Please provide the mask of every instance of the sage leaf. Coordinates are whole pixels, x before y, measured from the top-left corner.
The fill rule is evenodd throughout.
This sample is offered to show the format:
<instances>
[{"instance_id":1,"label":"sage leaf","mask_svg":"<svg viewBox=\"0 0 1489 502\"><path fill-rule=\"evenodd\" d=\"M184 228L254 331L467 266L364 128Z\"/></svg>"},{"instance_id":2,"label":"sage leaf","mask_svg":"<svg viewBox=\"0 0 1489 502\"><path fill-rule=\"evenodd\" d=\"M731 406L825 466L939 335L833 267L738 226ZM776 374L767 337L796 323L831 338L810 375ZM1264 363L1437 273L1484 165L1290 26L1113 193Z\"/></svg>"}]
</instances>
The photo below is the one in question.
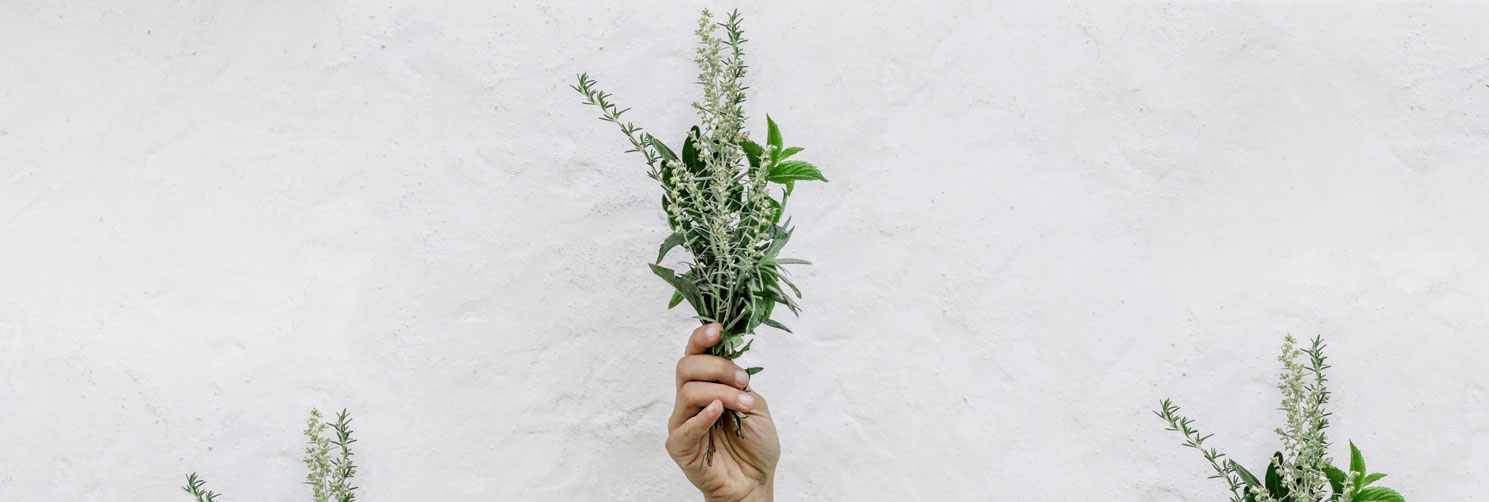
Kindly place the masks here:
<instances>
[{"instance_id":1,"label":"sage leaf","mask_svg":"<svg viewBox=\"0 0 1489 502\"><path fill-rule=\"evenodd\" d=\"M670 250L684 243L685 239L684 235L680 233L673 233L666 238L661 245L657 258L656 263L660 264Z\"/></svg>"}]
</instances>

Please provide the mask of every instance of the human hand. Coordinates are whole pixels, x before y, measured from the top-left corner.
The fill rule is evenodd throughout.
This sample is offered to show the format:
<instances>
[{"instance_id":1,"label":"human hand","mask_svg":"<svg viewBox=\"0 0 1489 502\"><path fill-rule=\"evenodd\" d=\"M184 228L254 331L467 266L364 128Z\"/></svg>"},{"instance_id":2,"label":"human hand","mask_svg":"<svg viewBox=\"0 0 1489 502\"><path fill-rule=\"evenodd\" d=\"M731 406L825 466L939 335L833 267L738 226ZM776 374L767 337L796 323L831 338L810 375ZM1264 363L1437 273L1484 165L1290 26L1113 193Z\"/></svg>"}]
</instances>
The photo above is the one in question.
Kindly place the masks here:
<instances>
[{"instance_id":1,"label":"human hand","mask_svg":"<svg viewBox=\"0 0 1489 502\"><path fill-rule=\"evenodd\" d=\"M689 337L684 356L679 360L676 371L677 391L674 411L669 421L666 449L688 478L704 495L706 501L773 501L773 478L780 451L777 435L765 401L757 392L747 391L749 376L746 371L727 359L709 354L708 349L720 342L720 324L709 324L695 330ZM745 414L737 431L731 418L720 419L728 408ZM714 449L711 463L705 460L710 446Z\"/></svg>"}]
</instances>

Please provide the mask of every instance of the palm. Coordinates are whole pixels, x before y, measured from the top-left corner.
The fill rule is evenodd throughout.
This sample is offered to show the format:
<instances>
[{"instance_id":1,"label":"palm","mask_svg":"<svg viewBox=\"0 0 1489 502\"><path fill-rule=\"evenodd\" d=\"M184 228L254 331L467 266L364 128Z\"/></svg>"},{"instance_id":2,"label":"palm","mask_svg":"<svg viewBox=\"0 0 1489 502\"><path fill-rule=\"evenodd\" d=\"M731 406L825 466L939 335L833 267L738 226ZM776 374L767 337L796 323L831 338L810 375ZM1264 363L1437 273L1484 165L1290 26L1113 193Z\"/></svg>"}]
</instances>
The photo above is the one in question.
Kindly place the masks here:
<instances>
[{"instance_id":1,"label":"palm","mask_svg":"<svg viewBox=\"0 0 1489 502\"><path fill-rule=\"evenodd\" d=\"M769 482L770 473L780 455L780 448L775 428L767 410L757 408L741 421L741 431L737 434L727 413L722 419L725 425L711 429L709 435L715 448L710 466L705 460L709 439L702 440L687 456L675 459L691 481L704 493L715 495L714 500L738 500L755 491L762 485Z\"/></svg>"}]
</instances>

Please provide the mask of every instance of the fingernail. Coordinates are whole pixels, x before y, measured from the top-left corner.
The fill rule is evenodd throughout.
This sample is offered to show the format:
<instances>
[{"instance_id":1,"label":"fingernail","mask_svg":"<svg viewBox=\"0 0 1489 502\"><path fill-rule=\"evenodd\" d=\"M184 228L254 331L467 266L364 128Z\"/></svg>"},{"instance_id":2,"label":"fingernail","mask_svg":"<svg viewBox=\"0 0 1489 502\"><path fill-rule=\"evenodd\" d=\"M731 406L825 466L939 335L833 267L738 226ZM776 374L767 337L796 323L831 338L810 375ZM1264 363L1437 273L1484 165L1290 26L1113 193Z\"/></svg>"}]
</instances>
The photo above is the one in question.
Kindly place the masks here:
<instances>
[{"instance_id":1,"label":"fingernail","mask_svg":"<svg viewBox=\"0 0 1489 502\"><path fill-rule=\"evenodd\" d=\"M711 413L717 410L722 405L720 401L714 400L706 407L706 411Z\"/></svg>"},{"instance_id":2,"label":"fingernail","mask_svg":"<svg viewBox=\"0 0 1489 502\"><path fill-rule=\"evenodd\" d=\"M754 402L754 398L748 394L741 394L739 397L739 405L747 411L752 410Z\"/></svg>"},{"instance_id":3,"label":"fingernail","mask_svg":"<svg viewBox=\"0 0 1489 502\"><path fill-rule=\"evenodd\" d=\"M706 333L709 338L712 338L718 336L720 331L720 325L716 324L710 324L707 328Z\"/></svg>"},{"instance_id":4,"label":"fingernail","mask_svg":"<svg viewBox=\"0 0 1489 502\"><path fill-rule=\"evenodd\" d=\"M742 387L748 385L749 379L749 375L747 371L742 369L738 369L736 373L736 385Z\"/></svg>"}]
</instances>

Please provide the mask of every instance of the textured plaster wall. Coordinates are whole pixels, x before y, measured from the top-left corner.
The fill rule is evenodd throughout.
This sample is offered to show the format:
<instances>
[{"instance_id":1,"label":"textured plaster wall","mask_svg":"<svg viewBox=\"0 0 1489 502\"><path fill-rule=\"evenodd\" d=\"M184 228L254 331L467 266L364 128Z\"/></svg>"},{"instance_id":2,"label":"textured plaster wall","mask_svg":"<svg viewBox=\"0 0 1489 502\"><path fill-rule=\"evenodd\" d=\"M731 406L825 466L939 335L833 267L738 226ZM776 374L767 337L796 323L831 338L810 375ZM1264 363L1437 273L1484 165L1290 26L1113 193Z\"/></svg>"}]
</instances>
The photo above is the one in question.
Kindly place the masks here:
<instances>
[{"instance_id":1,"label":"textured plaster wall","mask_svg":"<svg viewBox=\"0 0 1489 502\"><path fill-rule=\"evenodd\" d=\"M1336 441L1352 439L1411 501L1483 500L1489 492L1489 223L1489 5L1478 3L755 2L746 0L754 128L770 113L833 181L801 188L791 253L818 263L798 270L807 309L794 335L763 334L748 360L768 367L754 385L771 400L785 449L778 484L782 500L1217 500L1223 490L1148 410L1171 395L1234 457L1257 466L1276 448L1275 351L1283 334L1325 335L1332 344ZM529 2L77 2L0 0L0 502L181 500L182 473L196 471L233 500L308 500L298 459L304 414L312 406L355 412L364 501L690 500L695 495L662 450L675 359L690 325L643 263L664 236L656 190L617 134L567 88L575 71L588 70L646 126L675 141L690 123L692 29L698 4L533 5Z\"/></svg>"}]
</instances>

